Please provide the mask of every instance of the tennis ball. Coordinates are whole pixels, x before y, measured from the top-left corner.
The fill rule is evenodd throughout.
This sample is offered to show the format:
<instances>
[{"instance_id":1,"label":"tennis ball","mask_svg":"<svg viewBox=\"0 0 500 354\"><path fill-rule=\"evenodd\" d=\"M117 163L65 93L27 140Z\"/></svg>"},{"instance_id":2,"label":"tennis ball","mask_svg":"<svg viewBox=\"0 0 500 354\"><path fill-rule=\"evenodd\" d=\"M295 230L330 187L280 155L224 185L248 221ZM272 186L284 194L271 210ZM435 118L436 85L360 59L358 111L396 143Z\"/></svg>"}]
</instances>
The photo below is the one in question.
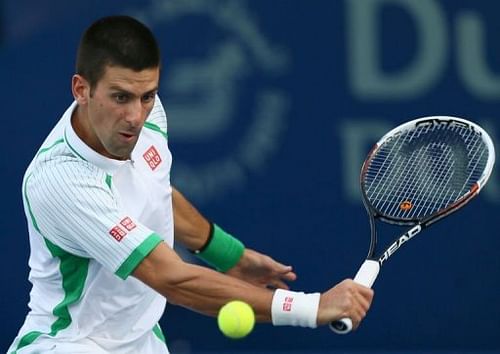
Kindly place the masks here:
<instances>
[{"instance_id":1,"label":"tennis ball","mask_svg":"<svg viewBox=\"0 0 500 354\"><path fill-rule=\"evenodd\" d=\"M219 328L224 335L233 339L239 339L248 335L253 329L255 322L255 315L251 306L243 301L233 300L224 305L219 311L217 320Z\"/></svg>"}]
</instances>

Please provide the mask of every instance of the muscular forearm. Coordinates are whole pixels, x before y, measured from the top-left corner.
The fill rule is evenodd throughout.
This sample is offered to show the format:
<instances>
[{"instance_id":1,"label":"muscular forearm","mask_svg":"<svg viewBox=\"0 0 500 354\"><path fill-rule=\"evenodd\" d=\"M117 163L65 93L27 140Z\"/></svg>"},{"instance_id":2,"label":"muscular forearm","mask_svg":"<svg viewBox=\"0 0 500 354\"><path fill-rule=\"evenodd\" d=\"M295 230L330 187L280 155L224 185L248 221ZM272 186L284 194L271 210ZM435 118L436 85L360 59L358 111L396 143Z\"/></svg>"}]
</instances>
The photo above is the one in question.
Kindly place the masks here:
<instances>
[{"instance_id":1,"label":"muscular forearm","mask_svg":"<svg viewBox=\"0 0 500 354\"><path fill-rule=\"evenodd\" d=\"M174 231L175 233L175 240L197 254L205 262L220 271L224 272L234 267L239 261L244 253L244 246L240 241L229 234L213 223L209 223L181 193L173 188Z\"/></svg>"},{"instance_id":2,"label":"muscular forearm","mask_svg":"<svg viewBox=\"0 0 500 354\"><path fill-rule=\"evenodd\" d=\"M231 299L239 299L248 303L253 307L258 321L271 321L271 307L273 292L265 288L261 288L240 280L205 268L183 262L166 244L160 244L151 253L134 271L133 275L166 297L170 302L207 315L215 316L220 308Z\"/></svg>"},{"instance_id":3,"label":"muscular forearm","mask_svg":"<svg viewBox=\"0 0 500 354\"><path fill-rule=\"evenodd\" d=\"M207 268L189 264L186 264L184 269L185 273L182 280L174 284L174 287L166 286L161 290L168 298L173 303L207 315L215 316L220 308L231 299L238 299L244 301L250 304L254 310L258 321L271 321L271 313L272 292L267 289L254 286L248 283L211 270Z\"/></svg>"},{"instance_id":4,"label":"muscular forearm","mask_svg":"<svg viewBox=\"0 0 500 354\"><path fill-rule=\"evenodd\" d=\"M177 189L173 188L172 197L173 203L174 225L175 240L191 250L196 250L201 248L206 243L210 230L210 224L182 194Z\"/></svg>"},{"instance_id":5,"label":"muscular forearm","mask_svg":"<svg viewBox=\"0 0 500 354\"><path fill-rule=\"evenodd\" d=\"M180 305L201 313L214 316L224 304L231 300L237 299L245 301L253 307L258 321L272 321L276 325L296 325L308 327L314 327L345 317L353 319L354 329L366 314L373 296L373 291L350 280L345 280L321 295L292 292L280 289L273 292L266 288L258 287L230 276L202 267L185 263L166 243L161 243L137 266L132 275L169 299L172 303ZM285 302L293 305L285 307Z\"/></svg>"}]
</instances>

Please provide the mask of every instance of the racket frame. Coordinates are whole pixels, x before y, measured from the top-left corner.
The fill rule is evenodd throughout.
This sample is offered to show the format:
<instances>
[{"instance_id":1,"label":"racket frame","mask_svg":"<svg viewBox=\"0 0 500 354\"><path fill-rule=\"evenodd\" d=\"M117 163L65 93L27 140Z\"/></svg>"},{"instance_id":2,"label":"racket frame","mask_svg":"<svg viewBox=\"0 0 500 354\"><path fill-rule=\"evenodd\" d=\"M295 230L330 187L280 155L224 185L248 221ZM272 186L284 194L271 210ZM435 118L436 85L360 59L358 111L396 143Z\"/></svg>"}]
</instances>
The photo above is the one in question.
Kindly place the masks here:
<instances>
[{"instance_id":1,"label":"racket frame","mask_svg":"<svg viewBox=\"0 0 500 354\"><path fill-rule=\"evenodd\" d=\"M367 256L354 278L355 282L371 288L379 273L381 266L404 244L429 226L461 208L476 196L485 185L492 173L495 161L495 151L493 141L485 130L478 125L462 118L447 116L429 116L407 122L391 130L378 140L369 153L362 166L360 177L360 184L365 208L369 216L370 230L370 244ZM404 220L384 215L371 205L364 187L364 178L371 161L375 154L385 141L423 124L444 124L457 123L480 134L489 151L488 159L483 174L470 190L453 203L437 213L422 219L416 218ZM383 252L376 256L377 238L376 219L390 224L411 226L385 248ZM352 320L347 318L330 323L330 329L339 334L346 334L352 330Z\"/></svg>"},{"instance_id":2,"label":"racket frame","mask_svg":"<svg viewBox=\"0 0 500 354\"><path fill-rule=\"evenodd\" d=\"M373 147L365 160L361 170L360 179L360 184L363 198L363 203L369 216L371 233L371 237L369 251L366 259L377 260L381 265L401 247L407 241L415 236L427 227L459 209L475 197L485 185L492 172L495 160L495 151L493 142L485 130L478 125L474 123L461 118L446 116L432 116L417 119L407 122L391 130L382 137ZM452 204L439 212L423 219L416 218L405 220L384 215L371 205L364 186L363 180L372 159L378 150L387 140L423 124L444 124L459 123L481 135L490 153L482 176L472 187L469 191ZM377 245L377 240L376 219L390 224L411 226L408 230L393 240L391 244L385 248L383 253L379 254L380 257L375 256L375 249Z\"/></svg>"}]
</instances>

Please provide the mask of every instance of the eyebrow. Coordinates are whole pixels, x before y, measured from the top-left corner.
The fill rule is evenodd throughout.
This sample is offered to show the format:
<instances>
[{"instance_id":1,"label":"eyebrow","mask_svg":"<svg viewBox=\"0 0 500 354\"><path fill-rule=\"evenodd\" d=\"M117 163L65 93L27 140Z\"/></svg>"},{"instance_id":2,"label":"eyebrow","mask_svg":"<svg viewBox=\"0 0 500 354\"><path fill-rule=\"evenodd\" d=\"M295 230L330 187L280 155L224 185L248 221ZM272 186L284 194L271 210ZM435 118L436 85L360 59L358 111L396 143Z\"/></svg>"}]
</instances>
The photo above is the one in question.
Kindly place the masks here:
<instances>
[{"instance_id":1,"label":"eyebrow","mask_svg":"<svg viewBox=\"0 0 500 354\"><path fill-rule=\"evenodd\" d=\"M126 90L119 86L114 85L108 88L111 90L119 91L121 92L131 96L134 97L136 96L135 93ZM141 97L152 93L158 91L158 86L155 87L155 88L139 95Z\"/></svg>"}]
</instances>

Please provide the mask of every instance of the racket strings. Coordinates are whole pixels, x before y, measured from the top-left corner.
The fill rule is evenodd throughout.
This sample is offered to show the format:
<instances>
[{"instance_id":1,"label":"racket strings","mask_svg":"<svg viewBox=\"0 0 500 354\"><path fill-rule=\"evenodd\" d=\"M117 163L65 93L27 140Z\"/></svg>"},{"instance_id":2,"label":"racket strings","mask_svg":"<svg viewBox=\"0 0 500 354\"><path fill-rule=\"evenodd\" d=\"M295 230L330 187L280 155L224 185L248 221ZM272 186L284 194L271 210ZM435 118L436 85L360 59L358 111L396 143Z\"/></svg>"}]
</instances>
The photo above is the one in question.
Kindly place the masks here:
<instances>
[{"instance_id":1,"label":"racket strings","mask_svg":"<svg viewBox=\"0 0 500 354\"><path fill-rule=\"evenodd\" d=\"M434 149L430 155L438 157L433 160L431 166L427 165L425 168L432 172L428 174L430 178L425 183L432 183L430 189L421 188L422 193L416 196L416 200L422 202L422 210L424 215L429 214L434 206L438 210L442 209L456 198L463 187L464 178L460 176L460 172L463 168L462 158L454 158L456 153L451 147L443 143L432 143L429 148ZM415 214L417 209L413 209L409 214L409 218L421 216ZM455 139L451 139L452 146L457 145ZM445 188L449 181L451 185L451 189ZM428 194L426 195L422 194L425 190Z\"/></svg>"},{"instance_id":2,"label":"racket strings","mask_svg":"<svg viewBox=\"0 0 500 354\"><path fill-rule=\"evenodd\" d=\"M397 151L401 150L403 145L414 138L417 131L413 131L413 136L408 135L396 141L392 145L383 145L387 148L390 147L390 149L381 148L379 156L375 159L372 160L372 166L376 168L377 174L374 179L376 181L378 177L381 183L373 183L368 189L368 195L377 202L375 206L379 209L385 209L387 204L394 205L394 200L389 198L407 190L403 190L401 184L403 180L401 177L403 174L408 175L404 170L407 165L406 160L402 154L397 154ZM419 174L411 172L414 177L406 184L410 187ZM390 162L385 169L384 166L388 160ZM377 160L383 161L383 164L378 164ZM373 192L370 196L371 188L374 187ZM394 158L389 158L390 156L394 156Z\"/></svg>"},{"instance_id":3,"label":"racket strings","mask_svg":"<svg viewBox=\"0 0 500 354\"><path fill-rule=\"evenodd\" d=\"M367 186L367 192L369 199L373 199L378 201L377 207L380 207L379 203L385 203L389 200L384 200L383 196L389 195L393 194L395 185L388 183L373 183L376 181L383 181L392 180L396 179L390 175L399 176L402 172L403 158L395 152L401 149L401 147L405 141L405 139L398 139L393 141L395 143L382 146L377 154L377 158L372 159L365 176L365 184ZM411 140L410 135L406 135L406 139ZM395 158L387 158L390 156L395 156ZM388 189L392 186L392 189ZM416 131L413 132L415 135Z\"/></svg>"},{"instance_id":4,"label":"racket strings","mask_svg":"<svg viewBox=\"0 0 500 354\"><path fill-rule=\"evenodd\" d=\"M413 151L408 159L398 158L398 166L386 184L392 186L389 196L405 195L408 202L427 201L425 202L436 203L435 197L440 197L434 193L445 183L447 175L450 170L450 164L444 162L450 153L438 155L431 150L440 149L442 148L433 144ZM376 204L378 209L386 209L386 213L391 215L400 211L400 203L395 203L394 197L391 199L386 199L381 203ZM409 176L406 180L400 177L403 175ZM422 186L430 186L433 188L422 188ZM440 156L440 159L435 159L434 156ZM429 162L428 156L433 157ZM415 212L416 208L410 208ZM421 202L421 207L425 207ZM447 167L447 171L443 170ZM428 183L435 182L432 184Z\"/></svg>"},{"instance_id":5,"label":"racket strings","mask_svg":"<svg viewBox=\"0 0 500 354\"><path fill-rule=\"evenodd\" d=\"M458 200L468 192L483 174L487 160L488 150L479 133L463 125L445 122L438 124L423 124L411 130L399 133L383 143L370 159L362 179L366 196L375 209L385 215L396 218L405 219L423 218L444 209Z\"/></svg>"},{"instance_id":6,"label":"racket strings","mask_svg":"<svg viewBox=\"0 0 500 354\"><path fill-rule=\"evenodd\" d=\"M439 165L440 161L435 161L435 165L429 167L429 169L436 168L437 170L436 174L438 178L432 179L430 176L428 183L432 183L432 188L429 190L422 188L420 194L415 196L416 201L420 202L422 214L427 215L432 212L434 208L438 210L442 209L452 201L454 201L458 193L456 188L451 188L451 192L445 188L448 181L453 173L455 161L451 160L452 156L451 149L447 149L447 151L443 158L443 164ZM421 215L416 215L417 207L411 212L407 214L409 218L418 217ZM426 196L422 193L426 191Z\"/></svg>"},{"instance_id":7,"label":"racket strings","mask_svg":"<svg viewBox=\"0 0 500 354\"><path fill-rule=\"evenodd\" d=\"M394 196L398 195L402 193L409 193L408 188L404 189L401 182L404 181L399 177L403 174L407 175L410 173L405 172L406 166L406 162L402 155L393 160L395 161L393 166L394 170L389 174L384 175L383 178L387 178L386 179L385 183L380 183L378 187L386 185L389 189L379 188L375 200L378 200L376 207L383 210L386 209L391 210L397 207L394 202ZM414 177L409 181L408 186L418 177L418 172L412 169L411 174Z\"/></svg>"},{"instance_id":8,"label":"racket strings","mask_svg":"<svg viewBox=\"0 0 500 354\"><path fill-rule=\"evenodd\" d=\"M410 200L415 200L415 205L420 205L420 211L424 214L431 213L433 208L438 210L443 208L456 198L458 194L457 190L461 189L461 184L463 184L463 179L458 176L459 169L455 165L457 159L453 159L453 153L451 149L443 144L437 144L433 143L426 148L423 153L415 159L410 159L409 164L415 163L419 165L421 173L416 174L417 178L413 185L417 188L411 188L412 194L407 190L403 190ZM419 209L414 207L408 214L408 217L421 216L416 213ZM399 216L402 216L404 210L400 210ZM395 206L394 213L397 210Z\"/></svg>"},{"instance_id":9,"label":"racket strings","mask_svg":"<svg viewBox=\"0 0 500 354\"><path fill-rule=\"evenodd\" d=\"M412 179L413 185L419 188L404 189L403 192L411 199L421 203L426 214L433 205L438 205L437 208L442 208L450 200L454 200L456 192L452 192L458 189L456 181L459 173L455 174L455 178L451 179L450 173L452 170L455 161L461 161L461 159L450 160L450 154L451 150L446 148L443 144L428 144L424 150L420 149L417 155L413 154L408 161L409 164L417 162L420 169L420 173L410 172L416 177ZM451 195L446 193L447 189L443 189L444 185L449 180L453 182ZM397 205L393 205L392 210L387 211L393 214L397 210ZM409 217L415 214L417 209L413 208L413 213L409 213ZM463 184L464 177L458 178ZM431 187L425 189L421 187L427 185ZM430 156L431 160L424 158ZM458 186L462 184L458 182ZM399 186L397 183L393 185ZM457 168L456 171L461 171ZM417 195L415 191L419 192Z\"/></svg>"},{"instance_id":10,"label":"racket strings","mask_svg":"<svg viewBox=\"0 0 500 354\"><path fill-rule=\"evenodd\" d=\"M397 191L396 195L401 194L407 196L405 200L413 204L420 204L422 209L435 204L438 203L442 196L434 194L445 182L445 178L450 170L450 164L439 164L439 161L433 160L416 167L417 171L411 171L414 177L405 185L401 185L404 181L400 179L398 186L400 185L401 189ZM423 161L428 153L431 146L427 146L426 148L418 150L418 155L410 157L410 161ZM404 213L399 204L392 202L392 208L388 211L391 215ZM434 182L431 188L419 188L419 186L424 186ZM431 172L428 171L435 171L438 175L436 179ZM416 208L408 208L414 212L418 209ZM445 172L445 166L448 168Z\"/></svg>"}]
</instances>

